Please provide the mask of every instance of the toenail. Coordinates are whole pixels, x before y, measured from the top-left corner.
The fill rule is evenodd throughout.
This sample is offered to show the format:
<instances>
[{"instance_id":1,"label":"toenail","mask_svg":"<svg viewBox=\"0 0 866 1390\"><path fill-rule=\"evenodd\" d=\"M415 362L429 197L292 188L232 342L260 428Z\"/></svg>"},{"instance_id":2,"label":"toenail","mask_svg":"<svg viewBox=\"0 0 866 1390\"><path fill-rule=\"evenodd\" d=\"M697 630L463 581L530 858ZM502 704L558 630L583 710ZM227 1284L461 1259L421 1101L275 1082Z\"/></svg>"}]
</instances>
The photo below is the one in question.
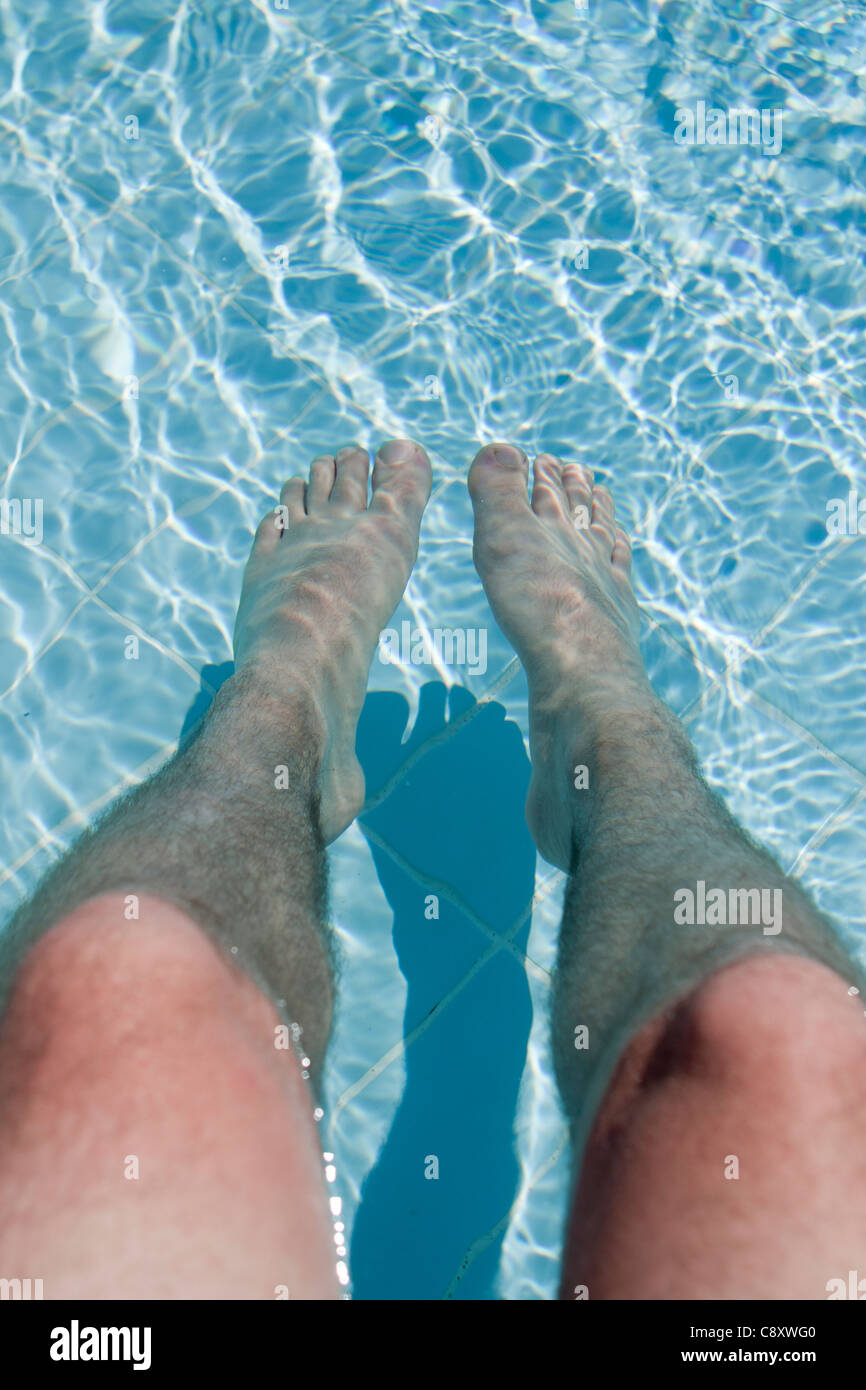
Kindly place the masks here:
<instances>
[{"instance_id":1,"label":"toenail","mask_svg":"<svg viewBox=\"0 0 866 1390\"><path fill-rule=\"evenodd\" d=\"M413 441L408 439L396 439L387 441L380 448L377 455L383 462L391 464L405 463L422 460L425 456L423 449Z\"/></svg>"},{"instance_id":2,"label":"toenail","mask_svg":"<svg viewBox=\"0 0 866 1390\"><path fill-rule=\"evenodd\" d=\"M496 442L485 446L479 452L478 458L507 467L525 469L528 465L528 457L524 451L507 443Z\"/></svg>"}]
</instances>

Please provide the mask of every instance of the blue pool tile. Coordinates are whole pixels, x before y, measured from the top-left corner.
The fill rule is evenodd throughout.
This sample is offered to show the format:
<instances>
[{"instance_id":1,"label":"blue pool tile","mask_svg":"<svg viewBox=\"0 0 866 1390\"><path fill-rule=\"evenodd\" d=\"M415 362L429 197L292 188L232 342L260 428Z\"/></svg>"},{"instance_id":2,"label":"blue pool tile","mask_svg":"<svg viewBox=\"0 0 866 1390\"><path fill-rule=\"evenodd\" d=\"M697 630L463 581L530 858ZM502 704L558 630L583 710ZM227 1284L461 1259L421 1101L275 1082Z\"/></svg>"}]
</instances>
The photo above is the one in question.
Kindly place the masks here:
<instances>
[{"instance_id":1,"label":"blue pool tile","mask_svg":"<svg viewBox=\"0 0 866 1390\"><path fill-rule=\"evenodd\" d=\"M804 590L767 635L756 655L743 667L742 680L861 773L866 774L862 721L862 712L866 698L866 636L860 616L866 583L864 564L866 539L860 537L838 544L825 563L816 567Z\"/></svg>"}]
</instances>

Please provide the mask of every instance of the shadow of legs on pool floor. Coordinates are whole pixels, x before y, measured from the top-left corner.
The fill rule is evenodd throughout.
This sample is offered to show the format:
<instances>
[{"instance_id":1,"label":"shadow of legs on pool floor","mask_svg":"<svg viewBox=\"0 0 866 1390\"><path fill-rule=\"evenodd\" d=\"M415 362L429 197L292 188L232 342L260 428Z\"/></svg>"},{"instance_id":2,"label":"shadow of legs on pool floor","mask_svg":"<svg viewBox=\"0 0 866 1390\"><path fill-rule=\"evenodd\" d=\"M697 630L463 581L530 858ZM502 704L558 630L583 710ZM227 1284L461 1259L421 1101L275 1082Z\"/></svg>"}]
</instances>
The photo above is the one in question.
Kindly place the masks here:
<instances>
[{"instance_id":1,"label":"shadow of legs on pool floor","mask_svg":"<svg viewBox=\"0 0 866 1390\"><path fill-rule=\"evenodd\" d=\"M514 1116L531 1020L528 985L522 964L508 950L498 949L451 1002L430 1019L431 1012L491 947L490 939L473 920L473 914L504 933L529 906L534 887L535 853L523 816L530 769L520 733L499 704L489 704L415 763L381 802L361 816L360 827L380 837L423 877L423 883L371 840L377 873L394 913L394 942L408 988L404 1035L423 1027L406 1050L406 1088L388 1139L365 1185L350 1254L355 1299L439 1299L449 1291L456 1298L493 1298L503 1231L461 1273L461 1263L471 1244L498 1224L514 1200L519 1175L514 1149ZM370 801L412 751L443 729L446 718L457 720L475 703L468 691L432 683L423 687L416 725L407 744L401 745L408 710L404 697L385 693L367 697L357 743ZM529 913L514 942L524 948L530 926ZM461 906L448 900L438 883L456 890ZM430 915L429 894L438 897L438 918Z\"/></svg>"}]
</instances>

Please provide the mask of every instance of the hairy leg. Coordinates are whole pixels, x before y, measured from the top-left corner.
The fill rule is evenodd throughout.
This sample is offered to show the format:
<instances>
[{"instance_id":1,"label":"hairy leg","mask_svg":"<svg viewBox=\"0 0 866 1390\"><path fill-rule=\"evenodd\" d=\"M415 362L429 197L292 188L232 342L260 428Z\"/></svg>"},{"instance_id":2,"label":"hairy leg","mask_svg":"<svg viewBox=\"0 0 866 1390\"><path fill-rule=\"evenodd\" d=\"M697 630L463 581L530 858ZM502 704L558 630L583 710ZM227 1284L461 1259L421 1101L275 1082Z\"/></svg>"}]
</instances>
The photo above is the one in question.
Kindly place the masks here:
<instances>
[{"instance_id":1,"label":"hairy leg","mask_svg":"<svg viewBox=\"0 0 866 1390\"><path fill-rule=\"evenodd\" d=\"M542 854L571 874L562 926L553 1024L557 1074L579 1157L589 1138L567 1252L564 1290L594 1279L595 1295L649 1297L724 1296L715 1256L729 1242L730 1192L735 1191L756 1249L764 1194L754 1175L773 1171L781 1195L776 1220L805 1185L813 1194L812 1215L841 1261L850 1247L850 1193L828 1214L804 1178L797 1185L780 1178L780 1151L803 1139L825 1104L842 1117L834 1138L857 1156L866 1135L862 1107L849 1107L850 1092L832 1079L865 1046L861 1015L846 994L857 973L827 922L766 852L750 841L701 779L685 734L649 686L637 646L639 616L629 580L630 545L615 523L612 499L585 468L540 455L530 500L525 455L506 444L481 451L469 477L476 515L476 561L497 619L525 664L530 687L530 726L533 775L526 815ZM670 1219L681 1202L699 1224L703 1282L676 1278L687 1233L683 1222ZM796 1046L798 1024L820 998L824 1025L812 1038L813 1066L782 1066ZM801 1238L797 1273L787 1252L786 1288L801 1289L808 1281L817 1246ZM651 1228L626 1218L625 1192L632 1189L666 1218ZM737 1178L724 1176L724 1158L747 1140L755 1163ZM613 1242L627 1246L630 1281L610 1275ZM685 1132L696 1141L675 1165L670 1156ZM822 1151L837 1184L846 1165L832 1162L833 1145ZM645 1274L648 1256L665 1272L654 1281ZM866 1186L861 1175L857 1195L866 1214ZM713 913L697 905L715 892ZM866 1215L856 1237L866 1247Z\"/></svg>"},{"instance_id":2,"label":"hairy leg","mask_svg":"<svg viewBox=\"0 0 866 1390\"><path fill-rule=\"evenodd\" d=\"M2 987L7 1006L0 1034L0 1269L40 1260L46 1296L274 1297L274 1286L292 1284L291 1297L321 1297L336 1291L312 1114L300 1063L317 1083L333 1008L330 951L324 925L324 846L352 820L363 799L363 780L354 753L354 733L379 632L398 603L413 565L431 474L425 453L409 441L394 441L377 455L368 506L368 454L355 447L313 461L308 484L293 478L283 490L281 514L263 519L248 563L235 633L236 673L220 690L198 734L160 774L119 803L48 877L3 938ZM308 1061L282 1045L294 1024Z\"/></svg>"}]
</instances>

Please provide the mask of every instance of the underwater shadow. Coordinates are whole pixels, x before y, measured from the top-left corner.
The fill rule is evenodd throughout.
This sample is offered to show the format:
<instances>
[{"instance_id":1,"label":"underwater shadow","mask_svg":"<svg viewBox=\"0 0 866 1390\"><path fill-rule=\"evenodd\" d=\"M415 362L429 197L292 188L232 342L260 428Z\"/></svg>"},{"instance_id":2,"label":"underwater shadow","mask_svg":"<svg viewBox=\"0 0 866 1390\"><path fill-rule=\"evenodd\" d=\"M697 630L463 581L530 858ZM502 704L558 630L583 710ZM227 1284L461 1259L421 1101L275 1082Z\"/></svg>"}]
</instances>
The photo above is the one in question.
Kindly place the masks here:
<instances>
[{"instance_id":1,"label":"underwater shadow","mask_svg":"<svg viewBox=\"0 0 866 1390\"><path fill-rule=\"evenodd\" d=\"M355 1299L491 1299L505 1230L494 1231L514 1202L519 1176L514 1140L514 1117L533 1011L523 963L508 949L495 950L477 919L502 934L527 915L512 940L522 951L529 933L536 857L523 812L530 770L520 730L494 701L479 708L469 691L435 682L422 687L417 718L407 744L401 744L409 709L403 695L376 692L366 698L356 744L367 782L367 808L359 819L394 917L394 944L408 989L403 1034L407 1037L405 1089L387 1140L365 1184L353 1231L350 1264ZM390 787L390 781L414 751L433 739L432 746ZM434 737L451 725L448 735L437 743ZM468 974L468 982L442 1007Z\"/></svg>"}]
</instances>

